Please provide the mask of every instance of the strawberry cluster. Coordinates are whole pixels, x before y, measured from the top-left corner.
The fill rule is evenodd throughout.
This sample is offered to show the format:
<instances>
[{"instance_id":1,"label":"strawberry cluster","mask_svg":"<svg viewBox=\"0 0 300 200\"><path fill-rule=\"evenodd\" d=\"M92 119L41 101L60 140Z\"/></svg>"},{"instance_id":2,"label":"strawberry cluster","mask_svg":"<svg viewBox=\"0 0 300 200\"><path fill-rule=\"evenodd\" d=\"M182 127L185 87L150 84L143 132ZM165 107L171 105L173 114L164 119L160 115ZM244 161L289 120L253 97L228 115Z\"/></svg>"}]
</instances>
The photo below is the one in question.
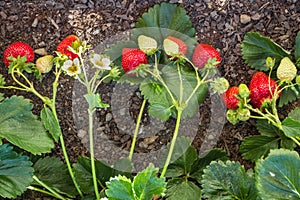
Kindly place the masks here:
<instances>
[{"instance_id":1,"label":"strawberry cluster","mask_svg":"<svg viewBox=\"0 0 300 200\"><path fill-rule=\"evenodd\" d=\"M143 35L138 36L138 44L139 48L122 48L122 67L125 73L134 70L143 64L148 64L148 60L147 56L153 55L158 49L157 41L153 38ZM198 44L193 51L192 60L193 63L196 68L204 68L209 59L215 58L217 63L220 63L221 59L219 52L211 46L207 44ZM163 49L166 54L170 57L175 57L177 58L181 56L186 56L188 47L184 41L176 37L172 36L167 36L163 42Z\"/></svg>"},{"instance_id":2,"label":"strawberry cluster","mask_svg":"<svg viewBox=\"0 0 300 200\"><path fill-rule=\"evenodd\" d=\"M52 70L53 64L54 56L50 55L46 55L41 57L36 60L35 64L33 64L35 56L33 48L29 44L19 41L18 41L9 45L4 51L4 62L5 66L11 67L15 66L19 68L21 71L24 70L28 72L35 72L39 74L43 73L47 73ZM78 55L71 51L69 48L74 46L79 40L77 36L73 35L69 35L60 42L57 47L57 52L67 57L72 60L78 57ZM33 69L26 68L26 66L34 66Z\"/></svg>"},{"instance_id":3,"label":"strawberry cluster","mask_svg":"<svg viewBox=\"0 0 300 200\"><path fill-rule=\"evenodd\" d=\"M229 88L226 92L222 94L222 98L225 105L229 109L227 113L227 118L231 123L236 124L239 120L244 121L248 120L251 116L250 111L257 109L262 112L269 107L279 98L281 94L281 90L276 81L263 72L256 72L252 77L250 82L249 87L245 84L241 84L238 86L233 86Z\"/></svg>"}]
</instances>

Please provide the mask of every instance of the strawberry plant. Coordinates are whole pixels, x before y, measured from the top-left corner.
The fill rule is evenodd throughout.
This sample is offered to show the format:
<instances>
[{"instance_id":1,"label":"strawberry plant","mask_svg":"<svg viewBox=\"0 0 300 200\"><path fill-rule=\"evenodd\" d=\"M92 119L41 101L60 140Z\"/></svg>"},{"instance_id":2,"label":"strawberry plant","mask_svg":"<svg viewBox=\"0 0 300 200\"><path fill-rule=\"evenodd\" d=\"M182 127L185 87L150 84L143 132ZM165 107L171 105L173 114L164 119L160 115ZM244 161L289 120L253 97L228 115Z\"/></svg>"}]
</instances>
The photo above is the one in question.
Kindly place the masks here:
<instances>
[{"instance_id":1,"label":"strawberry plant","mask_svg":"<svg viewBox=\"0 0 300 200\"><path fill-rule=\"evenodd\" d=\"M161 177L164 177L172 156L178 134L180 124L182 119L191 118L197 111L199 103L202 103L208 92L208 87L207 83L210 83L214 91L221 93L227 89L227 80L220 78L212 78L216 73L216 66L220 61L220 56L217 50L209 45L201 44L201 50L196 44L194 36L194 30L185 13L181 8L171 4L163 4L155 6L151 9L139 19L135 29L131 32L131 40L120 42L108 49L106 53L111 57L115 57L115 64L119 65L124 74L119 81L123 83L137 84L144 98L139 117L141 116L145 108L146 102L148 102L148 114L165 121L171 117L176 118L176 124L172 139L168 156L166 158L165 163L161 172ZM138 117L129 156L130 161L133 156L137 135L141 118ZM177 10L169 16L170 21L166 21L163 15L165 10ZM116 51L120 53L121 58L116 57ZM177 18L176 26L172 17ZM202 66L196 66L195 63L201 63ZM158 23L153 19L158 19ZM166 28L175 28L171 30ZM220 85L223 87L216 87Z\"/></svg>"},{"instance_id":2,"label":"strawberry plant","mask_svg":"<svg viewBox=\"0 0 300 200\"><path fill-rule=\"evenodd\" d=\"M230 122L235 124L239 121L245 121L251 118L257 119L257 127L261 135L251 136L245 138L241 144L240 151L245 159L254 161L258 159L262 156L266 156L271 149L282 147L282 148L295 149L296 145L300 146L299 123L299 108L293 109L285 119L279 119L278 108L299 97L299 85L296 79L298 72L297 68L299 57L300 34L297 35L295 47L295 63L291 60L292 58L289 53L277 44L269 39L258 34L250 32L246 34L245 38L242 44L242 50L245 61L252 67L258 70L266 70L266 72L256 72L252 77L249 86L243 84L239 85L239 89L233 93L230 89L222 95L227 98L223 98L226 105L229 109L227 113L227 117ZM261 56L257 57L259 53ZM231 88L237 88L235 86Z\"/></svg>"},{"instance_id":3,"label":"strawberry plant","mask_svg":"<svg viewBox=\"0 0 300 200\"><path fill-rule=\"evenodd\" d=\"M252 76L249 86L245 84L229 87L228 80L216 76L221 60L220 54L213 46L206 44L198 44L192 24L184 9L174 4L162 3L151 8L139 18L127 41L119 41L101 54L96 53L88 54L90 46L75 35L69 35L58 44L54 55L47 55L34 60L33 50L28 44L21 42L12 43L4 52L4 61L15 84L6 85L4 77L0 74L0 88L29 92L38 97L43 104L39 117L32 113L33 103L21 96L4 97L0 92L0 179L0 196L6 198L15 198L28 189L44 193L58 199L122 199L139 200L164 199L171 200L180 199L197 200L202 198L213 199L300 199L299 175L300 163L299 155L294 149L296 145L300 146L300 108L295 108L283 119L279 117L278 109L299 97L300 37L300 32L296 39L294 58L287 51L269 39L257 33L247 33L242 44L243 57L248 65L259 71ZM115 81L124 84L137 85L143 99L136 123L128 156L117 161L111 165L103 161L95 159L94 144L94 115L97 110L106 108L110 105L104 102L97 90L101 83ZM253 118L257 120L257 128L262 135L245 137L239 150L245 159L256 162L255 168L247 171L239 162L230 161L224 151L215 149L198 154L189 137L178 137L182 120L192 118L198 111L198 107L206 98L209 87L213 93L220 94L227 108L227 118L233 124ZM90 157L79 157L75 163L70 163L56 110L58 85L62 74L74 77L85 89L84 98L87 103L89 145ZM133 174L135 148L142 118L147 106L148 115L166 121L172 118L176 121L172 137L157 167L151 164L145 169ZM35 87L30 78L34 78L32 74L41 82L44 74L53 72L55 78L52 87L52 96L44 96ZM51 151L58 142L63 150L64 162L58 158L42 155Z\"/></svg>"}]
</instances>

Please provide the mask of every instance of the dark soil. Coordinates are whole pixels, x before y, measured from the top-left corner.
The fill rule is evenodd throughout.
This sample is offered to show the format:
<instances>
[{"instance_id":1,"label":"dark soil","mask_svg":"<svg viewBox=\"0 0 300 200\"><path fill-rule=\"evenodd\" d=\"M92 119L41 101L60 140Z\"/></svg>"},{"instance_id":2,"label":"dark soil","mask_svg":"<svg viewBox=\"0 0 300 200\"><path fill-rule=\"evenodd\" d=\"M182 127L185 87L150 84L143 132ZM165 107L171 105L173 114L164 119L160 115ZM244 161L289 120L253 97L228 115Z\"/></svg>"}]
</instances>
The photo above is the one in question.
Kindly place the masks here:
<instances>
[{"instance_id":1,"label":"dark soil","mask_svg":"<svg viewBox=\"0 0 300 200\"><path fill-rule=\"evenodd\" d=\"M16 41L23 41L31 45L37 52L36 57L44 53L52 54L60 40L70 34L76 34L94 47L108 38L112 37L118 33L122 33L133 28L136 21L148 8L163 1L155 0L146 1L136 0L132 1L126 0L106 0L100 1L84 0L48 1L38 0L29 1L25 0L0 0L0 65L4 66L2 53L7 46ZM255 71L249 68L242 60L240 44L246 32L251 31L257 31L279 43L287 50L292 51L296 35L299 30L300 16L300 1L294 0L243 0L238 1L228 0L172 0L169 2L176 3L185 8L192 21L197 33L200 42L210 44L217 48L220 52L222 59L219 69L221 75L228 79L231 85L237 85L243 82L247 84ZM240 143L245 136L258 134L255 127L255 121L250 120L234 126L221 120L215 121L211 108L215 97L207 97L206 101L199 108L199 125L196 136L193 141L193 145L200 151L207 135L221 134L217 139L213 138L207 146L221 148L227 151L229 157L233 160L240 161L247 168L252 168L252 163L243 160L238 151ZM88 151L78 134L81 127L76 127L72 111L74 80L67 76L62 76L58 92L57 110L71 162L75 162L78 156L88 155ZM111 109L97 111L100 129L113 141L124 149L128 151L131 137L119 130ZM157 149L169 141L174 125L174 120L170 120L151 142L146 145L138 145L136 152L145 152ZM50 73L44 77L43 83L35 82L38 91L45 95L51 95L51 89L54 76ZM37 115L42 106L42 102L32 95L16 91L0 90L7 96L16 95L23 95L31 99L34 106L34 111ZM130 116L135 119L142 101L139 93L135 92L130 101ZM103 84L99 90L102 95L103 101L110 103L113 88L113 84ZM28 192L19 199L51 199L32 192ZM284 116L292 108L300 105L299 100L280 110L280 114ZM61 148L57 145L50 155L62 157ZM0 67L0 73L8 78L6 67ZM209 124L221 123L221 127L209 129ZM143 123L146 125L149 119L145 114ZM7 78L7 83L11 83L11 79ZM140 139L138 144L146 141Z\"/></svg>"}]
</instances>

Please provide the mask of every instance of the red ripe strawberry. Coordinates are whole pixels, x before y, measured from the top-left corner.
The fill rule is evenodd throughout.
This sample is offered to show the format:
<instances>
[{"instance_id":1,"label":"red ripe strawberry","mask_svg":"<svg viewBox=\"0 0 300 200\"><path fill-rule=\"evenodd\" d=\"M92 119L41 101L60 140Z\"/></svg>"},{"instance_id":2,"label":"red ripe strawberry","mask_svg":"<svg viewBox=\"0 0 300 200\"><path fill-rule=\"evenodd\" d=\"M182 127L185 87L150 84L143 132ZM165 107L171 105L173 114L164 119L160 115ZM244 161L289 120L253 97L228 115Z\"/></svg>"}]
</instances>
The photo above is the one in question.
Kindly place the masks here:
<instances>
[{"instance_id":1,"label":"red ripe strawberry","mask_svg":"<svg viewBox=\"0 0 300 200\"><path fill-rule=\"evenodd\" d=\"M164 48L167 54L170 55L172 53L180 53L184 55L185 55L187 51L187 47L185 43L180 39L172 36L168 36L164 41Z\"/></svg>"},{"instance_id":2,"label":"red ripe strawberry","mask_svg":"<svg viewBox=\"0 0 300 200\"><path fill-rule=\"evenodd\" d=\"M73 60L79 56L76 54L75 54L69 50L67 49L70 47L72 47L72 43L76 41L79 41L79 38L77 36L73 35L70 35L68 36L59 43L57 47L57 51L64 55L68 56L71 60Z\"/></svg>"},{"instance_id":3,"label":"red ripe strawberry","mask_svg":"<svg viewBox=\"0 0 300 200\"><path fill-rule=\"evenodd\" d=\"M195 48L192 58L192 60L195 66L199 68L203 68L207 62L209 58L216 58L216 59L219 63L221 59L219 52L216 49L211 46L207 44L198 44Z\"/></svg>"},{"instance_id":4,"label":"red ripe strawberry","mask_svg":"<svg viewBox=\"0 0 300 200\"><path fill-rule=\"evenodd\" d=\"M15 58L16 58L19 56L21 57L26 56L26 62L33 62L34 60L34 53L33 49L27 44L19 41L8 46L4 51L4 62L5 66L9 66L9 65L11 61L7 59L11 56Z\"/></svg>"},{"instance_id":5,"label":"red ripe strawberry","mask_svg":"<svg viewBox=\"0 0 300 200\"><path fill-rule=\"evenodd\" d=\"M122 67L126 73L129 71L133 70L139 66L141 64L147 64L148 62L146 54L142 51L138 49L132 48L123 48L122 53Z\"/></svg>"},{"instance_id":6,"label":"red ripe strawberry","mask_svg":"<svg viewBox=\"0 0 300 200\"><path fill-rule=\"evenodd\" d=\"M232 86L234 87L230 87L226 92L222 94L222 97L223 101L228 109L237 109L238 107L238 103L239 101L237 97L236 96L239 92L239 88L236 86Z\"/></svg>"},{"instance_id":7,"label":"red ripe strawberry","mask_svg":"<svg viewBox=\"0 0 300 200\"><path fill-rule=\"evenodd\" d=\"M275 81L271 78L269 82L269 78L265 73L261 72L256 72L252 77L249 87L250 93L249 98L250 96L250 102L254 108L260 108L263 102L268 99L270 100L272 99L272 95L278 86L277 85L276 81ZM270 90L271 88L272 93L271 95ZM269 83L270 81L270 85L269 87Z\"/></svg>"}]
</instances>

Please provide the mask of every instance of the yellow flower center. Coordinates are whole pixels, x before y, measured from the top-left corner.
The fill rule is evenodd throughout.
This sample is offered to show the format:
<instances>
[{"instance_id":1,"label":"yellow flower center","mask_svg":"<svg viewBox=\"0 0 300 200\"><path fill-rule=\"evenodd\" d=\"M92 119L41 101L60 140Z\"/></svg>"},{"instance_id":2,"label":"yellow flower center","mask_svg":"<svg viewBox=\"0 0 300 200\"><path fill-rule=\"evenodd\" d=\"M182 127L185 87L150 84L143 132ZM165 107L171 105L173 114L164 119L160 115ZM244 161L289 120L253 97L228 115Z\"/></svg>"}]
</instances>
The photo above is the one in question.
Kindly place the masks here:
<instances>
[{"instance_id":1,"label":"yellow flower center","mask_svg":"<svg viewBox=\"0 0 300 200\"><path fill-rule=\"evenodd\" d=\"M73 65L69 67L68 70L73 73L76 73L78 70L78 66L74 65Z\"/></svg>"},{"instance_id":2,"label":"yellow flower center","mask_svg":"<svg viewBox=\"0 0 300 200\"><path fill-rule=\"evenodd\" d=\"M104 65L104 63L100 60L96 60L95 64L98 66L103 67Z\"/></svg>"}]
</instances>

